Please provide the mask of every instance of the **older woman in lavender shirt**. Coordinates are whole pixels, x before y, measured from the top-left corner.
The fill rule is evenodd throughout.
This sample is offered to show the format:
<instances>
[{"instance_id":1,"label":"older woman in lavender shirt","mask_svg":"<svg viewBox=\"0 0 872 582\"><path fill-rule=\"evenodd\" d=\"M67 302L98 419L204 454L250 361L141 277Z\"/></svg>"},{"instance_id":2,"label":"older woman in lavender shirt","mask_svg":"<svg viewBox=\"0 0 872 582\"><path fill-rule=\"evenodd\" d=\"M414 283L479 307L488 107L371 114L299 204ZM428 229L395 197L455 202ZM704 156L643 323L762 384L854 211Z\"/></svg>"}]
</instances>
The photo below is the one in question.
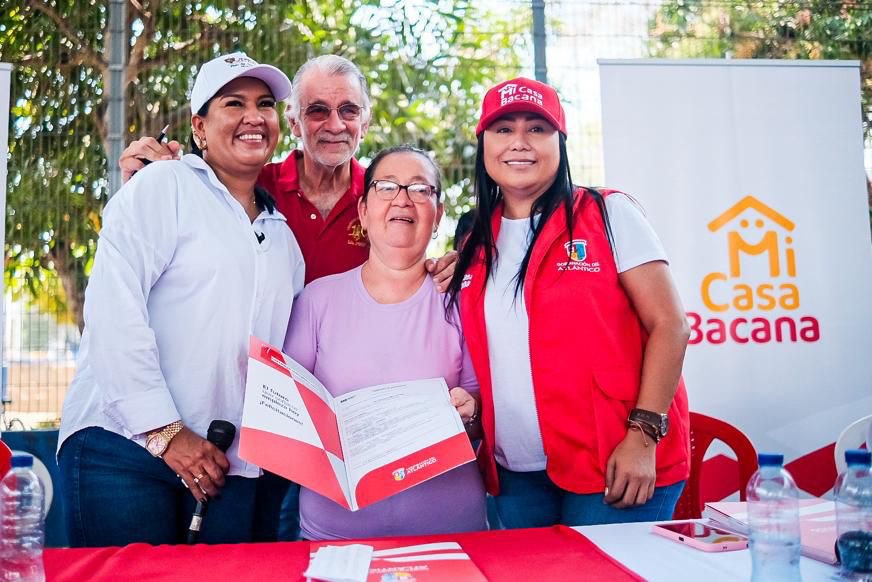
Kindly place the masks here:
<instances>
[{"instance_id":1,"label":"older woman in lavender shirt","mask_svg":"<svg viewBox=\"0 0 872 582\"><path fill-rule=\"evenodd\" d=\"M376 156L365 175L366 190L358 203L360 221L370 241L369 258L361 267L314 281L305 288L294 307L284 351L319 378L334 397L365 386L419 378L443 377L449 386L464 388L451 395L472 439L480 436L478 387L457 316L447 318L442 299L424 268L425 249L442 216L439 169L426 153L408 145L385 150ZM469 463L354 513L304 487L299 495L302 537L315 540L475 531L487 528L485 494L476 464Z\"/></svg>"}]
</instances>

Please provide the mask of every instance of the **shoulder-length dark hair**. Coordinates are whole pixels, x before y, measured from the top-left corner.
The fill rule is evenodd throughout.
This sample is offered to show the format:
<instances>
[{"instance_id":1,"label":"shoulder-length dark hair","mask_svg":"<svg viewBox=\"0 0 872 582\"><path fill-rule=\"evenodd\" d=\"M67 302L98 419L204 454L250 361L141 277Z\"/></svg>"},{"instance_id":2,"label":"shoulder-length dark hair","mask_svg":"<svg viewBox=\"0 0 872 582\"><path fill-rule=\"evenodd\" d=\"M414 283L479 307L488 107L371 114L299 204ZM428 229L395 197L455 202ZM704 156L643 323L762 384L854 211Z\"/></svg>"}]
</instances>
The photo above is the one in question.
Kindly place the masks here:
<instances>
[{"instance_id":1,"label":"shoulder-length dark hair","mask_svg":"<svg viewBox=\"0 0 872 582\"><path fill-rule=\"evenodd\" d=\"M490 278L497 256L496 243L492 226L492 216L503 197L498 185L487 172L484 165L484 132L478 138L475 171L474 193L476 201L472 227L466 240L458 245L460 249L455 271L447 289L446 308L450 314L458 306L463 277L478 254L483 250L486 280ZM532 235L519 269L515 276L515 297L521 294L531 255L542 230L554 213L562 210L565 216L569 241L573 238L573 208L577 189L572 181L566 145L566 137L559 132L559 162L554 181L533 203L529 219ZM604 198L596 189L586 188L579 191L582 196L592 196L602 215L610 245L612 240Z\"/></svg>"},{"instance_id":2,"label":"shoulder-length dark hair","mask_svg":"<svg viewBox=\"0 0 872 582\"><path fill-rule=\"evenodd\" d=\"M259 211L267 210L269 214L274 214L276 205L274 198L268 190L258 185L254 187L255 203ZM203 158L203 150L201 150L194 139L193 129L188 139L191 153L199 157ZM215 97L214 96L204 103L196 113L199 117L206 117L210 106Z\"/></svg>"}]
</instances>

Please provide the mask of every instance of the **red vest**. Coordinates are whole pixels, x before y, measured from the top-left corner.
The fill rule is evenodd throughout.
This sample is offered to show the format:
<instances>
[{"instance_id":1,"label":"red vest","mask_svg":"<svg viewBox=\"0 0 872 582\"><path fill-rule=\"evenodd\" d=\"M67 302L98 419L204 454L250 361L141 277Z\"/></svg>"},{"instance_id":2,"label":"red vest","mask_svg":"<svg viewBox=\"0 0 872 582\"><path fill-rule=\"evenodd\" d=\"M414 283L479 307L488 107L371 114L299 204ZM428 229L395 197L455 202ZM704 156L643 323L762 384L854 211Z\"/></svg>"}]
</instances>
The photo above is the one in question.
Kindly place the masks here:
<instances>
[{"instance_id":1,"label":"red vest","mask_svg":"<svg viewBox=\"0 0 872 582\"><path fill-rule=\"evenodd\" d=\"M603 492L605 485L605 469L608 458L627 432L626 420L638 397L643 353L647 335L618 279L618 274L599 210L591 195L578 195L574 208L573 239L570 243L564 211L557 209L542 230L531 255L523 289L529 323L529 342L536 411L547 460L546 470L551 480L563 489L581 494ZM467 271L460 300L460 310L464 333L481 389L484 438L478 459L490 494L499 494L494 451L494 408L484 309L484 265L482 252ZM669 411L670 431L656 448L657 486L673 484L688 477L690 452L688 404L684 383L681 379ZM492 218L494 237L498 236L502 208L498 208Z\"/></svg>"}]
</instances>

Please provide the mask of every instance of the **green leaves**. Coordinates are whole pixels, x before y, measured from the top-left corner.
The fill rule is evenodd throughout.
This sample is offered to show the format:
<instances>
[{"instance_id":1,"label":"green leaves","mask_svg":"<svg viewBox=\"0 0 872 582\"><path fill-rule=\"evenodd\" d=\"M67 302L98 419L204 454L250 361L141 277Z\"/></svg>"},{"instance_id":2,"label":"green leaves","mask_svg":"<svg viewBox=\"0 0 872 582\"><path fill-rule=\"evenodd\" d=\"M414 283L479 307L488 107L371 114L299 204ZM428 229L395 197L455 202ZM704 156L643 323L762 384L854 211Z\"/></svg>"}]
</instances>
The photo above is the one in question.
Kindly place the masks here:
<instances>
[{"instance_id":1,"label":"green leaves","mask_svg":"<svg viewBox=\"0 0 872 582\"><path fill-rule=\"evenodd\" d=\"M679 58L696 57L722 57L729 53L736 58L835 59L857 59L862 61L862 79L864 111L872 111L872 6L867 2L835 2L824 0L793 2L707 2L699 0L669 0L663 4L651 22L652 42L651 51L654 56ZM867 136L872 137L872 126L868 112L864 123Z\"/></svg>"},{"instance_id":2,"label":"green leaves","mask_svg":"<svg viewBox=\"0 0 872 582\"><path fill-rule=\"evenodd\" d=\"M653 56L673 58L704 57L720 58L729 53L736 58L812 59L855 59L861 61L861 82L864 130L867 143L872 143L872 5L867 1L838 1L824 0L764 2L716 2L697 0L669 0L664 2L650 24L652 40L651 51ZM870 220L872 220L872 181L867 177L870 206Z\"/></svg>"},{"instance_id":3,"label":"green leaves","mask_svg":"<svg viewBox=\"0 0 872 582\"><path fill-rule=\"evenodd\" d=\"M373 120L360 153L364 158L387 146L410 141L435 152L447 175L449 213L467 208L473 151L470 146L481 96L489 85L519 72L518 38L530 28L527 10L483 15L472 0L299 0L288 2L221 0L189 1L144 0L126 5L129 40L126 76L127 141L156 133L169 122L171 138L187 143L190 115L187 96L199 64L221 53L241 49L259 61L275 64L291 76L311 55L338 53L354 61L366 75L374 98ZM6 277L14 293L55 309L61 318L68 313L82 326L81 309L84 288L99 230L99 214L108 197L105 142L107 131L106 109L108 0L7 0L0 15L0 61L14 63L7 214ZM275 155L280 158L296 145L287 131Z\"/></svg>"}]
</instances>

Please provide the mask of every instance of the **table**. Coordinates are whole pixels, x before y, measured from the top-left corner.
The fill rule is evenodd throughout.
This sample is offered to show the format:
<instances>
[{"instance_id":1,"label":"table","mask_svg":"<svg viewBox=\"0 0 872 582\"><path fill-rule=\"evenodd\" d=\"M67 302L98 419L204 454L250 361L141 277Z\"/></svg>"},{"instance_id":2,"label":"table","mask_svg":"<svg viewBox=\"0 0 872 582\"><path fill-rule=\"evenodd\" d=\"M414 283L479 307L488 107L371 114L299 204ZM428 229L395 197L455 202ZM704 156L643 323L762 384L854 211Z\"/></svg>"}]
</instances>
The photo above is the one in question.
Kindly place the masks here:
<instances>
[{"instance_id":1,"label":"table","mask_svg":"<svg viewBox=\"0 0 872 582\"><path fill-rule=\"evenodd\" d=\"M633 523L577 527L572 529L579 531L606 553L646 579L655 582L663 581L674 582L734 582L738 580L751 580L751 560L749 550L710 553L698 550L650 532L653 523ZM833 580L839 568L802 556L800 563L803 582Z\"/></svg>"},{"instance_id":2,"label":"table","mask_svg":"<svg viewBox=\"0 0 872 582\"><path fill-rule=\"evenodd\" d=\"M48 549L43 553L48 582L92 582L124 580L141 580L149 582L207 580L242 582L249 581L260 582L276 579L292 581L304 580L301 574L308 565L310 549L308 541L258 544L174 546L152 546L145 544L133 544L119 548ZM583 535L563 525L549 528L480 532L461 534L399 538L406 544L453 540L458 542L485 576L492 582L528 580L543 580L554 581L586 579L617 581L639 581L639 577L601 551Z\"/></svg>"},{"instance_id":3,"label":"table","mask_svg":"<svg viewBox=\"0 0 872 582\"><path fill-rule=\"evenodd\" d=\"M450 535L394 538L408 544L453 540L458 541L485 576L492 582L528 580L568 581L581 579L618 581L647 579L653 582L730 582L750 579L751 567L748 550L718 553L703 552L651 533L652 523L632 523L569 528L561 526L521 530L503 530ZM146 580L150 582L200 579L265 582L276 578L298 582L308 563L311 546L307 541L263 544L163 546L134 544L121 548L45 549L45 564L48 582L66 582L124 580ZM804 582L833 580L837 567L803 557L800 566Z\"/></svg>"}]
</instances>

